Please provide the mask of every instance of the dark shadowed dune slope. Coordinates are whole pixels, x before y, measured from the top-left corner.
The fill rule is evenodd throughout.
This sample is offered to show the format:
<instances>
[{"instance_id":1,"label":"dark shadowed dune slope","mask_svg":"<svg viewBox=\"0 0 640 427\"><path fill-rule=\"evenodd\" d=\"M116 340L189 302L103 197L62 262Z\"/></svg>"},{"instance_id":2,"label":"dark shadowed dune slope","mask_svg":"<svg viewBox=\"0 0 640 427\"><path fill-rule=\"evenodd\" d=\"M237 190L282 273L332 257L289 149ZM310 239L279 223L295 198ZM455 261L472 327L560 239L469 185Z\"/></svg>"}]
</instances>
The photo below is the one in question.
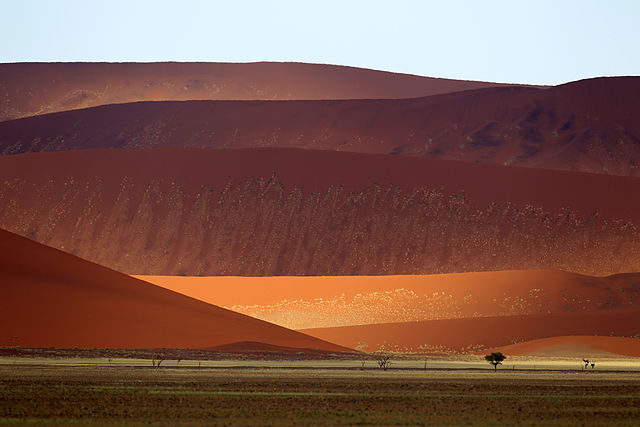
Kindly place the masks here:
<instances>
[{"instance_id":1,"label":"dark shadowed dune slope","mask_svg":"<svg viewBox=\"0 0 640 427\"><path fill-rule=\"evenodd\" d=\"M508 87L481 89L415 99L341 100L325 101L218 101L150 102L103 106L0 123L0 153L13 154L25 152L104 148L131 149L165 147L229 148L288 147L450 159L496 164L548 168L620 175L640 175L640 76L585 80L547 89Z\"/></svg>"},{"instance_id":2,"label":"dark shadowed dune slope","mask_svg":"<svg viewBox=\"0 0 640 427\"><path fill-rule=\"evenodd\" d=\"M153 150L91 150L0 156L0 227L129 274L182 275L350 275L417 274L516 269L559 269L595 275L640 271L639 206L632 194L640 194L640 178L626 177L393 156L290 149L211 150L188 149L157 149Z\"/></svg>"},{"instance_id":3,"label":"dark shadowed dune slope","mask_svg":"<svg viewBox=\"0 0 640 427\"><path fill-rule=\"evenodd\" d=\"M98 265L5 231L0 229L0 298L2 302L0 313L0 345L14 345L38 347L143 348L203 348L245 341L259 342L276 346L341 351L346 349L318 339L184 296Z\"/></svg>"}]
</instances>

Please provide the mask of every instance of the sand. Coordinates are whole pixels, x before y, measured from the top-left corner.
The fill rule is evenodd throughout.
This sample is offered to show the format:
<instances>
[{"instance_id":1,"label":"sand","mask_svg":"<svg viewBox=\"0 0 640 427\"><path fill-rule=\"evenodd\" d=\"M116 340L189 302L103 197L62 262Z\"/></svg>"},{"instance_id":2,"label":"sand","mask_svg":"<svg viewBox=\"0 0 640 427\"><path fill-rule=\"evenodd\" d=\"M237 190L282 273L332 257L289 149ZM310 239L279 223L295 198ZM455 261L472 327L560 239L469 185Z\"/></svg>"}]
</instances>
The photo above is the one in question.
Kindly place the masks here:
<instances>
[{"instance_id":1,"label":"sand","mask_svg":"<svg viewBox=\"0 0 640 427\"><path fill-rule=\"evenodd\" d=\"M38 63L0 64L0 89L4 90L5 100L0 108L0 121L29 116L107 104L150 100L239 99L245 100L260 99L343 99L366 98L406 98L502 85L492 83L432 78L342 66L296 63L173 63Z\"/></svg>"},{"instance_id":2,"label":"sand","mask_svg":"<svg viewBox=\"0 0 640 427\"><path fill-rule=\"evenodd\" d=\"M498 348L494 350L515 356L529 356L552 357L556 356L567 357L574 356L589 359L593 362L597 362L593 357L627 356L636 357L640 357L640 338L619 337L607 336L559 336L528 341Z\"/></svg>"},{"instance_id":3,"label":"sand","mask_svg":"<svg viewBox=\"0 0 640 427\"><path fill-rule=\"evenodd\" d=\"M218 305L293 329L346 326L366 324L428 320L516 315L634 308L640 310L640 274L626 274L607 277L594 277L556 271L499 271L452 274L396 276L250 277L194 277L172 276L137 276L144 280L203 301Z\"/></svg>"},{"instance_id":4,"label":"sand","mask_svg":"<svg viewBox=\"0 0 640 427\"><path fill-rule=\"evenodd\" d=\"M26 347L135 348L203 348L242 342L256 342L278 346L303 349L341 351L345 348L312 337L190 298L108 269L5 231L0 230L0 298L3 302L3 308L0 312L0 344Z\"/></svg>"},{"instance_id":5,"label":"sand","mask_svg":"<svg viewBox=\"0 0 640 427\"><path fill-rule=\"evenodd\" d=\"M208 150L174 148L147 150L85 150L0 156L0 227L127 274L210 276L215 275L271 276L278 275L372 275L423 274L516 269L557 269L593 275L640 271L640 242L637 238L637 226L640 222L640 199L628 196L640 193L639 178L368 154L288 149Z\"/></svg>"},{"instance_id":6,"label":"sand","mask_svg":"<svg viewBox=\"0 0 640 427\"><path fill-rule=\"evenodd\" d=\"M27 152L97 148L129 149L167 147L192 147L225 149L267 147L293 147L309 149L386 154L569 170L607 174L640 176L640 127L636 112L640 95L640 77L618 77L584 80L546 89L515 87L488 88L410 99L320 100L290 101L220 101L142 102L104 106L22 119L0 123L0 154L13 154Z\"/></svg>"},{"instance_id":7,"label":"sand","mask_svg":"<svg viewBox=\"0 0 640 427\"><path fill-rule=\"evenodd\" d=\"M524 341L557 336L582 335L619 336L626 337L640 335L640 309L629 309L627 310L603 310L588 312L579 312L548 314L535 314L519 316L482 317L474 318L395 323L330 328L304 329L305 333L343 345L373 351L377 350L436 353L459 352L471 353ZM616 347L607 347L613 354Z\"/></svg>"}]
</instances>

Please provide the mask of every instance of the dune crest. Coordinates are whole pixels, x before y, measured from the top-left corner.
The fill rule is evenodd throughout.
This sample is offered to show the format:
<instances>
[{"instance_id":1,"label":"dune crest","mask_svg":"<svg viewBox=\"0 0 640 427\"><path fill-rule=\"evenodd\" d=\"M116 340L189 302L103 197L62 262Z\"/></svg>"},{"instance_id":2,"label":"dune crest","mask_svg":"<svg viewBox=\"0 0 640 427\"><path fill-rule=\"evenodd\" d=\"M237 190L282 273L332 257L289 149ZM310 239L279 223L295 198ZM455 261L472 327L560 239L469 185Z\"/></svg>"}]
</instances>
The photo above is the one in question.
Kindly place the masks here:
<instances>
[{"instance_id":1,"label":"dune crest","mask_svg":"<svg viewBox=\"0 0 640 427\"><path fill-rule=\"evenodd\" d=\"M433 78L335 65L266 62L252 63L188 63L167 62L163 63L32 63L0 64L0 90L5 96L5 101L0 108L0 121L35 115L115 103L164 100L234 100L400 98L416 97L486 87L503 86L493 83Z\"/></svg>"},{"instance_id":2,"label":"dune crest","mask_svg":"<svg viewBox=\"0 0 640 427\"><path fill-rule=\"evenodd\" d=\"M618 77L585 80L545 89L518 87L487 88L412 99L384 99L313 101L220 101L146 102L112 105L45 115L0 123L0 154L14 154L28 152L101 148L136 149L166 147L187 147L225 149L268 147L281 148L291 147L307 149L385 154L554 169L627 176L640 176L640 126L637 114L640 103L640 77Z\"/></svg>"},{"instance_id":3,"label":"dune crest","mask_svg":"<svg viewBox=\"0 0 640 427\"><path fill-rule=\"evenodd\" d=\"M312 337L190 298L89 262L0 229L0 298L3 302L3 308L0 312L0 344L26 347L143 348L206 348L243 341L258 342L277 346L330 351L344 351L348 349Z\"/></svg>"}]
</instances>

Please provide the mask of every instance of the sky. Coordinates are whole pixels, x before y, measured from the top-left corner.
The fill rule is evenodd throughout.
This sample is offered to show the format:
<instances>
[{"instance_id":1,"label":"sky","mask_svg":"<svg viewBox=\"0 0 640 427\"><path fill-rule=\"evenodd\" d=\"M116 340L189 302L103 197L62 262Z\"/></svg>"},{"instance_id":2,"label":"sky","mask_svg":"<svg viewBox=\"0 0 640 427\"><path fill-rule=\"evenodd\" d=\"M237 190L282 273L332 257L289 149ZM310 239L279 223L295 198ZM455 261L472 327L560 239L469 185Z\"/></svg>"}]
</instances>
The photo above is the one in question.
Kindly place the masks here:
<instances>
[{"instance_id":1,"label":"sky","mask_svg":"<svg viewBox=\"0 0 640 427\"><path fill-rule=\"evenodd\" d=\"M507 1L351 0L239 0L209 1L187 0L174 1L156 0L0 0L0 62L106 61L111 62L196 61L229 62L286 61L336 64L436 77L530 84L557 84L589 77L640 74L640 0L511 0Z\"/></svg>"}]
</instances>

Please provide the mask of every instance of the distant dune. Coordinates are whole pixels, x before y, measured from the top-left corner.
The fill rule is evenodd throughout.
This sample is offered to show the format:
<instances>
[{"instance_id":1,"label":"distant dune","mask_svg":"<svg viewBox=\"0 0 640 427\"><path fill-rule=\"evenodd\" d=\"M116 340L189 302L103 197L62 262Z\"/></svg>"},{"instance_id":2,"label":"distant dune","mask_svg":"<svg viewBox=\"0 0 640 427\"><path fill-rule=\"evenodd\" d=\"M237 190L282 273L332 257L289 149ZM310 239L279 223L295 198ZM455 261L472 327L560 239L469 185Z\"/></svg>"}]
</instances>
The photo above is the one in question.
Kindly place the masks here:
<instances>
[{"instance_id":1,"label":"distant dune","mask_svg":"<svg viewBox=\"0 0 640 427\"><path fill-rule=\"evenodd\" d=\"M556 356L589 358L598 357L625 356L640 357L640 338L635 338L604 336L559 336L557 337L546 338L523 342L498 348L492 351L498 351L515 356L544 356L551 357Z\"/></svg>"},{"instance_id":2,"label":"distant dune","mask_svg":"<svg viewBox=\"0 0 640 427\"><path fill-rule=\"evenodd\" d=\"M300 330L315 337L353 348L364 348L368 351L380 350L443 353L453 352L474 353L484 349L509 345L513 343L557 336L580 335L624 336L629 337L640 335L640 309L629 309L627 310L605 310L586 312L523 315L519 316L489 317L379 324L330 328L306 329Z\"/></svg>"},{"instance_id":3,"label":"distant dune","mask_svg":"<svg viewBox=\"0 0 640 427\"><path fill-rule=\"evenodd\" d=\"M0 346L16 345L29 347L150 348L205 348L245 341L262 343L275 346L341 351L346 349L315 338L190 298L108 269L4 231L0 229L0 298L3 306L0 312Z\"/></svg>"},{"instance_id":4,"label":"distant dune","mask_svg":"<svg viewBox=\"0 0 640 427\"><path fill-rule=\"evenodd\" d=\"M186 100L209 99L214 100L301 99L408 98L502 85L492 83L433 78L341 66L297 63L172 63L32 63L0 64L0 93L4 98L0 111L0 121L29 116L108 104L152 100Z\"/></svg>"},{"instance_id":5,"label":"distant dune","mask_svg":"<svg viewBox=\"0 0 640 427\"><path fill-rule=\"evenodd\" d=\"M640 271L640 244L637 226L640 222L640 199L629 196L640 193L640 179L634 178L428 159L289 149L213 150L185 149L161 149L153 150L87 150L0 156L0 227L128 274L211 276L352 275L420 274L523 269L556 269L598 275Z\"/></svg>"},{"instance_id":6,"label":"distant dune","mask_svg":"<svg viewBox=\"0 0 640 427\"><path fill-rule=\"evenodd\" d=\"M136 149L164 147L229 148L286 147L450 159L504 165L514 165L618 175L640 176L640 76L584 80L546 89L515 87L488 88L413 99L304 101L210 101L152 102L112 105L47 115L0 123L0 154L45 151L100 148Z\"/></svg>"},{"instance_id":7,"label":"distant dune","mask_svg":"<svg viewBox=\"0 0 640 427\"><path fill-rule=\"evenodd\" d=\"M619 275L608 277L593 277L555 271L501 271L454 274L395 276L253 277L192 277L170 276L137 276L144 280L200 300L294 329L475 317L507 316L543 313L557 313L617 309L640 309L640 273Z\"/></svg>"}]
</instances>

